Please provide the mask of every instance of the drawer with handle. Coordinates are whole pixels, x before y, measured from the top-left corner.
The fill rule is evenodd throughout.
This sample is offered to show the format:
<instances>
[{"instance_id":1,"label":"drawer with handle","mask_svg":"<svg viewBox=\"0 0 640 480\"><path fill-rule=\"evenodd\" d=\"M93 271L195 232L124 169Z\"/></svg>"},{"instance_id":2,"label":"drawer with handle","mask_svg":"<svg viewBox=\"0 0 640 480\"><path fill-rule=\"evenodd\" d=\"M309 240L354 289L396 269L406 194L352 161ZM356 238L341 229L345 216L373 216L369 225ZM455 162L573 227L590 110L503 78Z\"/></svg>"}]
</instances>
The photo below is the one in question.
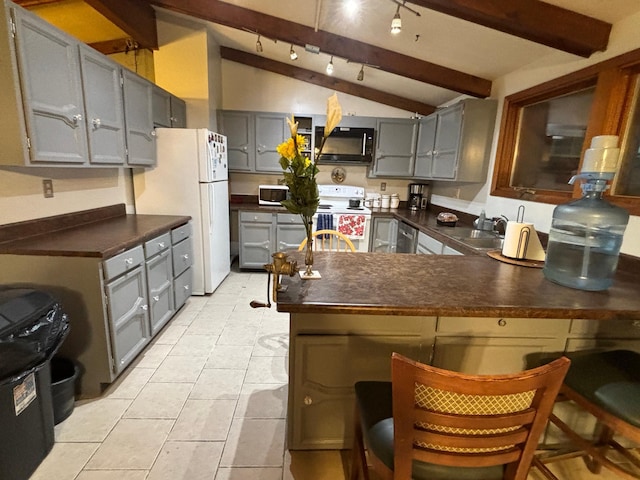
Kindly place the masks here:
<instances>
[{"instance_id":1,"label":"drawer with handle","mask_svg":"<svg viewBox=\"0 0 640 480\"><path fill-rule=\"evenodd\" d=\"M186 239L174 245L172 254L173 258L173 274L175 278L177 276L191 266L193 262L193 257L190 239Z\"/></svg>"},{"instance_id":2,"label":"drawer with handle","mask_svg":"<svg viewBox=\"0 0 640 480\"><path fill-rule=\"evenodd\" d=\"M109 280L119 276L124 273L144 263L145 259L142 245L139 245L108 259L103 262L104 270L105 280Z\"/></svg>"},{"instance_id":3,"label":"drawer with handle","mask_svg":"<svg viewBox=\"0 0 640 480\"><path fill-rule=\"evenodd\" d=\"M159 253L164 251L171 247L171 232L165 232L167 233L158 236L144 243L145 258L149 259Z\"/></svg>"}]
</instances>

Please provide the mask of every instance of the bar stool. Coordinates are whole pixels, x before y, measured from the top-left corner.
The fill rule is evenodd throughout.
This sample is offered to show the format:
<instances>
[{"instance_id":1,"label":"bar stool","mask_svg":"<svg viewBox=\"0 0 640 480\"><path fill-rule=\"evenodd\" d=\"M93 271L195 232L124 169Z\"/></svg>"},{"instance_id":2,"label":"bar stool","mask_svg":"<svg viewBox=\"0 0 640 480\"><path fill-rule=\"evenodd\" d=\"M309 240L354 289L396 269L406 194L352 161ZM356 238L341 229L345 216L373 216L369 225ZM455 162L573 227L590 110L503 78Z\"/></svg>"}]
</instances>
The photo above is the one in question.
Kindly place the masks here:
<instances>
[{"instance_id":1,"label":"bar stool","mask_svg":"<svg viewBox=\"0 0 640 480\"><path fill-rule=\"evenodd\" d=\"M640 444L640 353L624 350L616 350L601 352L564 354L572 360L557 401L571 400L595 417L601 427L598 437L595 441L590 441L579 435L553 413L549 417L550 422L556 425L584 454L586 465L592 473L600 473L603 466L623 478L630 479L640 479L640 457L632 451L622 446L613 438L615 434ZM544 464L554 461L554 457L543 459L537 457L532 463L541 470L546 478L553 480L557 479ZM620 463L612 461L611 455L614 449L624 460L630 464L631 470Z\"/></svg>"}]
</instances>

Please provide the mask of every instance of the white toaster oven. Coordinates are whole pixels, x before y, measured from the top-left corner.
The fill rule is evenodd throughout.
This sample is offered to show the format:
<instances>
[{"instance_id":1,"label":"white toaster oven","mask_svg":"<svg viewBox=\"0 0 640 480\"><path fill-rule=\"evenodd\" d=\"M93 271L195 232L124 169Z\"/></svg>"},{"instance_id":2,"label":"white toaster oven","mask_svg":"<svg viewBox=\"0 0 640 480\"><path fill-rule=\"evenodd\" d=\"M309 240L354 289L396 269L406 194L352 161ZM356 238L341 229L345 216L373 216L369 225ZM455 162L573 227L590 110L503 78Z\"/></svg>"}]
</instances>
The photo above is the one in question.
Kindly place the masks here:
<instances>
[{"instance_id":1,"label":"white toaster oven","mask_svg":"<svg viewBox=\"0 0 640 480\"><path fill-rule=\"evenodd\" d=\"M259 185L259 192L258 201L259 205L265 205L280 206L280 201L287 199L289 191L287 185Z\"/></svg>"}]
</instances>

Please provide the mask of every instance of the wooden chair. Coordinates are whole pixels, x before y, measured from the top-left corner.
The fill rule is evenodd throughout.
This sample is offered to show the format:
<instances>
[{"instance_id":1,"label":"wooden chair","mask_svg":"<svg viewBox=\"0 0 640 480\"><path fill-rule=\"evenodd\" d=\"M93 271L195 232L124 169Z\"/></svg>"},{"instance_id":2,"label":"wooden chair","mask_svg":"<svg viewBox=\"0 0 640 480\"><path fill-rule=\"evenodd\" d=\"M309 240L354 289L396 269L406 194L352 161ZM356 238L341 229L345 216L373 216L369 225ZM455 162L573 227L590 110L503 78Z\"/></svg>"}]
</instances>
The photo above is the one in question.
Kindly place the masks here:
<instances>
[{"instance_id":1,"label":"wooden chair","mask_svg":"<svg viewBox=\"0 0 640 480\"><path fill-rule=\"evenodd\" d=\"M397 480L424 479L434 480L497 479L524 480L527 476L540 438L570 362L567 358L558 358L547 365L515 374L503 375L467 375L422 364L392 353L392 382L357 382L355 386L356 396L355 431L351 480L357 480L362 472L364 480L369 478L364 448L366 444L373 468L381 478Z\"/></svg>"},{"instance_id":2,"label":"wooden chair","mask_svg":"<svg viewBox=\"0 0 640 480\"><path fill-rule=\"evenodd\" d=\"M340 232L333 230L324 229L322 230L318 230L313 233L314 240L313 245L313 251L340 251L345 252L349 251L354 252L356 251L354 244L349 238ZM299 246L298 251L302 251L306 247L307 241L306 237Z\"/></svg>"},{"instance_id":3,"label":"wooden chair","mask_svg":"<svg viewBox=\"0 0 640 480\"><path fill-rule=\"evenodd\" d=\"M550 415L549 420L564 432L578 449L578 453L583 455L587 466L593 473L600 473L603 466L622 478L631 479L640 479L640 457L621 445L613 438L616 434L630 440L636 445L640 444L640 353L623 350L613 351L577 352L568 355L572 362L561 389L558 401L570 400L595 417L601 427L595 440L584 438L554 414ZM567 457L562 455L557 457L552 456L537 458L534 463L548 479L554 480L558 478L542 464ZM612 460L611 454L615 450L619 455L617 461Z\"/></svg>"}]
</instances>

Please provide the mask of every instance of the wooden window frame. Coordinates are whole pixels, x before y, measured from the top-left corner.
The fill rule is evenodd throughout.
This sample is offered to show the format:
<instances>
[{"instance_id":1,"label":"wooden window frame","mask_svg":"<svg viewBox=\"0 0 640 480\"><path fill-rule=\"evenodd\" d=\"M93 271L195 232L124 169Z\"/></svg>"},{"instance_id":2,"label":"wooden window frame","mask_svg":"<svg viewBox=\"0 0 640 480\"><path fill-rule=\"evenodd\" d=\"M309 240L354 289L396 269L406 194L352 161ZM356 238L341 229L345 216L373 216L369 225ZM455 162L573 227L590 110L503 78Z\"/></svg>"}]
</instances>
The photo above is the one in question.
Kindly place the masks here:
<instances>
[{"instance_id":1,"label":"wooden window frame","mask_svg":"<svg viewBox=\"0 0 640 480\"><path fill-rule=\"evenodd\" d=\"M573 191L564 192L551 190L514 188L510 185L517 142L521 111L526 106L596 85L594 99L589 117L580 159L581 167L584 152L590 145L592 137L598 135L618 135L622 146L626 123L630 120L632 96L634 82L640 75L640 48L624 54L511 95L505 97L490 195L544 203L560 204L582 196L579 185L575 185ZM616 195L608 195L608 201L624 208L632 215L640 215L640 197Z\"/></svg>"}]
</instances>

